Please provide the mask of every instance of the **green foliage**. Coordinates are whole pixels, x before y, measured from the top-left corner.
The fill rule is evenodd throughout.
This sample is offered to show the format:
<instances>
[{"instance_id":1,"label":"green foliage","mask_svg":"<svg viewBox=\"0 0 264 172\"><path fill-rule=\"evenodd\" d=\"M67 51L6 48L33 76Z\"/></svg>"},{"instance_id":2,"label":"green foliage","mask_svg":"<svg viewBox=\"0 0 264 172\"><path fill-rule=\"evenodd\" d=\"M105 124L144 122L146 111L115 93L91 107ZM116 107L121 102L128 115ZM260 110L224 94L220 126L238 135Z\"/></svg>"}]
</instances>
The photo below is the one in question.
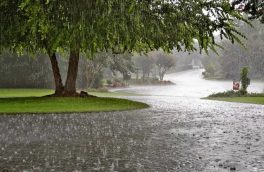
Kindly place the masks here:
<instances>
[{"instance_id":1,"label":"green foliage","mask_svg":"<svg viewBox=\"0 0 264 172\"><path fill-rule=\"evenodd\" d=\"M229 91L217 93L212 94L207 97L210 98L225 97L264 97L264 94L262 93L252 93L244 94L246 93L242 90L236 91L231 90Z\"/></svg>"},{"instance_id":2,"label":"green foliage","mask_svg":"<svg viewBox=\"0 0 264 172\"><path fill-rule=\"evenodd\" d=\"M91 86L90 84L91 89L92 88L97 88L97 89L103 86L103 82L102 81L103 77L103 73L102 72L98 72L94 77L94 80Z\"/></svg>"},{"instance_id":3,"label":"green foliage","mask_svg":"<svg viewBox=\"0 0 264 172\"><path fill-rule=\"evenodd\" d=\"M131 54L127 52L123 54L113 54L113 53L109 51L110 52L105 52L97 53L94 55L92 59L88 59L83 63L86 64L86 70L85 74L88 81L88 87L93 88L98 88L102 86L102 82L104 71L105 69L109 69L109 70L108 74L113 75L111 74L116 75L117 72L119 72L123 75L123 79L125 80L129 80L131 76L130 73L134 72L134 65L131 58L132 56Z\"/></svg>"},{"instance_id":4,"label":"green foliage","mask_svg":"<svg viewBox=\"0 0 264 172\"><path fill-rule=\"evenodd\" d=\"M166 81L164 80L162 81L158 79L160 78L147 78L149 79L141 80L131 79L129 82L129 84L134 85L153 85L151 86L156 85L174 85L174 83L170 81Z\"/></svg>"},{"instance_id":5,"label":"green foliage","mask_svg":"<svg viewBox=\"0 0 264 172\"><path fill-rule=\"evenodd\" d=\"M80 52L84 53L87 57L91 57L98 52L107 52L110 50L115 54L119 54L125 52L146 52L160 48L169 53L173 49L190 51L195 50L194 43L198 42L200 51L205 50L207 53L209 48L213 50L216 45L214 32L218 31L222 39L240 42L239 38L244 36L236 29L235 19L241 20L245 21L238 11L234 10L228 0L213 0L215 1L201 0L197 1L191 0L168 1L152 0L147 1L129 0L111 0L107 1L99 0L68 0L64 1L56 0L1 0L0 7L1 25L0 48L0 52L6 49L17 52L22 54L26 52L33 54L40 52L48 54L51 58L56 52L71 52L71 57L65 89L68 92L75 92L76 73L78 69L77 65ZM54 74L55 80L60 81L59 75ZM63 83L55 82L56 86L62 87ZM123 71L123 75L127 77L128 73Z\"/></svg>"},{"instance_id":6,"label":"green foliage","mask_svg":"<svg viewBox=\"0 0 264 172\"><path fill-rule=\"evenodd\" d=\"M242 85L241 89L242 93L246 94L247 92L247 88L250 84L250 79L248 77L248 72L249 72L247 67L243 67L245 68L242 68L240 75L241 83L241 87Z\"/></svg>"},{"instance_id":7,"label":"green foliage","mask_svg":"<svg viewBox=\"0 0 264 172\"><path fill-rule=\"evenodd\" d=\"M111 85L112 83L112 81L108 79L106 81L107 85Z\"/></svg>"},{"instance_id":8,"label":"green foliage","mask_svg":"<svg viewBox=\"0 0 264 172\"><path fill-rule=\"evenodd\" d=\"M235 27L234 18L243 19L237 11L233 10L231 4L227 1L220 0L210 1L203 0L197 1L189 0L173 2L167 1L147 1L125 0L121 1L117 0L105 1L98 0L90 1L83 0L77 1L69 0L65 1L51 0L45 0L41 1L33 0L18 0L14 1L2 0L0 6L0 15L5 16L4 21L1 21L1 49L8 48L22 52L27 51L35 52L42 51L49 53L62 50L66 52L70 48L79 49L83 52L91 55L99 51L111 49L114 53L118 52L129 51L147 51L160 48L169 51L176 47L178 51L184 49L190 51L194 49L194 39L198 40L199 48L207 50L215 45L213 32L220 31L221 36L232 41L238 40L237 38L240 34Z\"/></svg>"},{"instance_id":9,"label":"green foliage","mask_svg":"<svg viewBox=\"0 0 264 172\"><path fill-rule=\"evenodd\" d=\"M236 92L232 90L229 91L217 93L212 94L207 97L211 97L209 98L213 97L235 97L240 95L239 92Z\"/></svg>"}]
</instances>

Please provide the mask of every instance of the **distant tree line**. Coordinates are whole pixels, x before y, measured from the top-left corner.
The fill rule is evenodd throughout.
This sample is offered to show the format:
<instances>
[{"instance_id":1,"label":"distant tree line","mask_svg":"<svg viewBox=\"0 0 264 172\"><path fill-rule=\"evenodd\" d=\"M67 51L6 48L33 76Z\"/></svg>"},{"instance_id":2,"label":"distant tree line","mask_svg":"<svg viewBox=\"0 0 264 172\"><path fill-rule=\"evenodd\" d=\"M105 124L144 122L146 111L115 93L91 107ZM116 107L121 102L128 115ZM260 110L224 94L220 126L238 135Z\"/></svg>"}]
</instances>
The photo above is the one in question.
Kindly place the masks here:
<instances>
[{"instance_id":1,"label":"distant tree line","mask_svg":"<svg viewBox=\"0 0 264 172\"><path fill-rule=\"evenodd\" d=\"M147 54L137 55L130 54L132 53L115 54L111 52L103 52L95 54L92 58L88 58L83 54L80 59L78 77L77 88L81 89L90 88L98 88L103 86L103 80L114 80L118 78L124 81L128 81L133 76L138 79L145 80L151 78L156 78L160 80L163 80L164 75L175 66L176 58L172 55L159 51L158 51ZM49 60L47 56L43 54L39 54L34 58L26 55L20 56L9 52L1 53L0 60L0 88L54 88L54 83L51 76L53 75ZM63 55L57 54L58 60L58 64L61 70L62 79L63 83L66 79L68 59L63 57Z\"/></svg>"},{"instance_id":2,"label":"distant tree line","mask_svg":"<svg viewBox=\"0 0 264 172\"><path fill-rule=\"evenodd\" d=\"M209 55L203 55L202 59L204 67L205 67L206 71L205 73L206 77L218 78L229 79L238 79L240 74L241 69L244 67L248 67L250 72L249 73L250 78L254 78L263 79L264 77L264 33L263 26L260 22L256 20L252 22L253 27L243 24L239 22L239 27L241 32L248 36L243 42L245 47L237 44L232 44L226 41L221 42L220 45L224 48L218 50L219 56L213 53L209 53Z\"/></svg>"},{"instance_id":3,"label":"distant tree line","mask_svg":"<svg viewBox=\"0 0 264 172\"><path fill-rule=\"evenodd\" d=\"M153 51L147 54L143 54L136 56L133 57L134 62L137 70L137 80L139 76L139 73L141 73L141 79L144 80L152 78L152 79L158 77L159 81L163 81L164 75L176 65L176 57L171 54L164 53L163 51Z\"/></svg>"},{"instance_id":4,"label":"distant tree line","mask_svg":"<svg viewBox=\"0 0 264 172\"><path fill-rule=\"evenodd\" d=\"M52 77L52 69L50 65L50 62L47 56L43 54L39 54L34 58L26 55L20 56L9 52L5 52L0 55L0 88L54 88L54 83ZM87 58L83 55L81 55L79 66L79 70L78 75L79 79L77 82L77 88L81 89L90 88L98 88L102 86L102 79L106 77L104 77L106 69L111 76L115 76L118 72L122 74L124 80L129 79L130 73L134 72L134 65L131 58L133 56L129 53L119 54L114 54L110 52L103 52L95 54L92 58ZM61 70L62 80L65 81L67 72L67 67L68 59L57 53L58 60L58 64Z\"/></svg>"},{"instance_id":5,"label":"distant tree line","mask_svg":"<svg viewBox=\"0 0 264 172\"><path fill-rule=\"evenodd\" d=\"M42 55L39 55L38 54L39 58L34 59L27 56L26 55L19 57L16 55L7 52L0 55L0 87L3 88L13 88L11 87L18 88L51 88L53 80L52 79L52 72L49 66L50 66L48 59Z\"/></svg>"}]
</instances>

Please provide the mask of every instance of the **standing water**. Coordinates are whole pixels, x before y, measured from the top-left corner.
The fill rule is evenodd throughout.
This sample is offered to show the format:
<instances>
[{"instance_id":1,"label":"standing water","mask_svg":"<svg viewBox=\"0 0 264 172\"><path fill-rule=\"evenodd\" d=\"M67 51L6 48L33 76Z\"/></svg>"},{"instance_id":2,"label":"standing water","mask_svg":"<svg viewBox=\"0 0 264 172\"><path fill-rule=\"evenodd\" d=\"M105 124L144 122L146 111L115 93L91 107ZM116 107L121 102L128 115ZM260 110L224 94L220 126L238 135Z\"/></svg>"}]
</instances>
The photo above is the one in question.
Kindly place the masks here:
<instances>
[{"instance_id":1,"label":"standing water","mask_svg":"<svg viewBox=\"0 0 264 172\"><path fill-rule=\"evenodd\" d=\"M169 80L175 83L175 85L168 86L164 87L165 86L156 86L150 87L152 86L144 87L132 87L125 90L127 91L142 94L153 95L157 95L181 97L194 97L198 98L205 97L213 93L222 92L233 89L233 81L229 80L230 81L222 80L205 80L202 75L203 69L199 69L197 70L192 70L181 72L169 74L164 77L164 80ZM260 93L264 91L264 82L258 81L252 81L248 88L249 93L250 92L256 92Z\"/></svg>"},{"instance_id":2,"label":"standing water","mask_svg":"<svg viewBox=\"0 0 264 172\"><path fill-rule=\"evenodd\" d=\"M199 99L215 92L224 91L232 87L232 81L206 81L201 78L201 69L167 75L165 79L173 81L177 85L167 86L143 87L133 87L121 90L123 91L141 93L146 96L127 97L136 100L146 102L152 106L148 109L123 112L68 114L18 115L0 115L0 170L4 171L207 171L211 172L216 171L264 171L264 128L263 124L264 118L264 106L258 105L222 102ZM264 84L260 82L253 82L250 87L250 91L262 91Z\"/></svg>"}]
</instances>

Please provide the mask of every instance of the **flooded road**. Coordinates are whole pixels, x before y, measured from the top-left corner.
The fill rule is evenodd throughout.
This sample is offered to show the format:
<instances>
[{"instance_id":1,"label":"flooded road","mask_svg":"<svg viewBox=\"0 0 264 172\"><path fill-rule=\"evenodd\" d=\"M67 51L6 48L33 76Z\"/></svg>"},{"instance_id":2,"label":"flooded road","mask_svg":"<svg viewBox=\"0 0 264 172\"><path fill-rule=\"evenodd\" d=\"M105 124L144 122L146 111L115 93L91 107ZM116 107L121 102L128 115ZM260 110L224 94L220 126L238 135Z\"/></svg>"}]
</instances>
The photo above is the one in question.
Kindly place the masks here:
<instances>
[{"instance_id":1,"label":"flooded road","mask_svg":"<svg viewBox=\"0 0 264 172\"><path fill-rule=\"evenodd\" d=\"M127 112L68 114L28 115L0 115L0 171L104 171L191 171L220 172L230 171L259 172L264 171L264 106L258 105L212 101L199 99L211 93L229 89L232 85L232 81L206 81L201 78L201 70L197 70L167 75L166 79L172 80L177 85L167 86L145 87L130 87L121 91L149 94L148 96L128 97L128 98L148 103L152 107L147 109ZM259 92L263 90L264 84L260 82L253 82L249 90Z\"/></svg>"},{"instance_id":2,"label":"flooded road","mask_svg":"<svg viewBox=\"0 0 264 172\"><path fill-rule=\"evenodd\" d=\"M192 70L165 75L164 80L169 80L175 83L175 85L167 86L166 87L162 86L157 86L143 87L139 86L137 87L133 87L126 89L125 90L126 91L142 94L153 95L165 96L182 97L190 97L194 98L194 97L198 98L205 97L213 93L221 92L229 90L231 90L233 85L232 81L227 81L207 80L203 79L202 75L203 69L198 69L196 70ZM250 92L264 92L264 82L262 81L251 81L251 85L249 85L248 90Z\"/></svg>"}]
</instances>

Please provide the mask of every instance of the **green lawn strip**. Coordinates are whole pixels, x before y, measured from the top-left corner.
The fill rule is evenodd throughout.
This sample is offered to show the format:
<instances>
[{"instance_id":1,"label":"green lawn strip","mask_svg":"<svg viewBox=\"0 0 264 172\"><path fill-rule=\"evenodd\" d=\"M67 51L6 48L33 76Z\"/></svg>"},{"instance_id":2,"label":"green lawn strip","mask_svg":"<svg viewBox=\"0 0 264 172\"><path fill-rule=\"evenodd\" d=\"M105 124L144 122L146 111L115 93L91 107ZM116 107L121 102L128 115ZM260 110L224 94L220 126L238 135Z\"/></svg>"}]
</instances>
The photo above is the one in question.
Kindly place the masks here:
<instances>
[{"instance_id":1,"label":"green lawn strip","mask_svg":"<svg viewBox=\"0 0 264 172\"><path fill-rule=\"evenodd\" d=\"M209 97L211 98L207 98L205 99L214 100L224 101L231 102L247 103L255 104L259 104L264 105L264 97Z\"/></svg>"},{"instance_id":2,"label":"green lawn strip","mask_svg":"<svg viewBox=\"0 0 264 172\"><path fill-rule=\"evenodd\" d=\"M55 93L54 92L54 90L50 89L5 89L1 88L0 91L0 98L15 97L39 97L47 95ZM114 97L131 96L140 96L137 94L132 93L114 92L107 92L91 91L93 92L88 92L89 94L100 97Z\"/></svg>"},{"instance_id":3,"label":"green lawn strip","mask_svg":"<svg viewBox=\"0 0 264 172\"><path fill-rule=\"evenodd\" d=\"M32 88L26 89L11 89L13 88L9 89L1 88L0 91L0 98L11 97L39 97L47 95L54 93L54 90L50 89L30 89Z\"/></svg>"},{"instance_id":4,"label":"green lawn strip","mask_svg":"<svg viewBox=\"0 0 264 172\"><path fill-rule=\"evenodd\" d=\"M63 98L41 97L28 97L24 98L0 98L0 113L52 113L75 112L91 112L125 110L129 110L147 108L148 106L147 104L128 100L124 99L110 98Z\"/></svg>"}]
</instances>

